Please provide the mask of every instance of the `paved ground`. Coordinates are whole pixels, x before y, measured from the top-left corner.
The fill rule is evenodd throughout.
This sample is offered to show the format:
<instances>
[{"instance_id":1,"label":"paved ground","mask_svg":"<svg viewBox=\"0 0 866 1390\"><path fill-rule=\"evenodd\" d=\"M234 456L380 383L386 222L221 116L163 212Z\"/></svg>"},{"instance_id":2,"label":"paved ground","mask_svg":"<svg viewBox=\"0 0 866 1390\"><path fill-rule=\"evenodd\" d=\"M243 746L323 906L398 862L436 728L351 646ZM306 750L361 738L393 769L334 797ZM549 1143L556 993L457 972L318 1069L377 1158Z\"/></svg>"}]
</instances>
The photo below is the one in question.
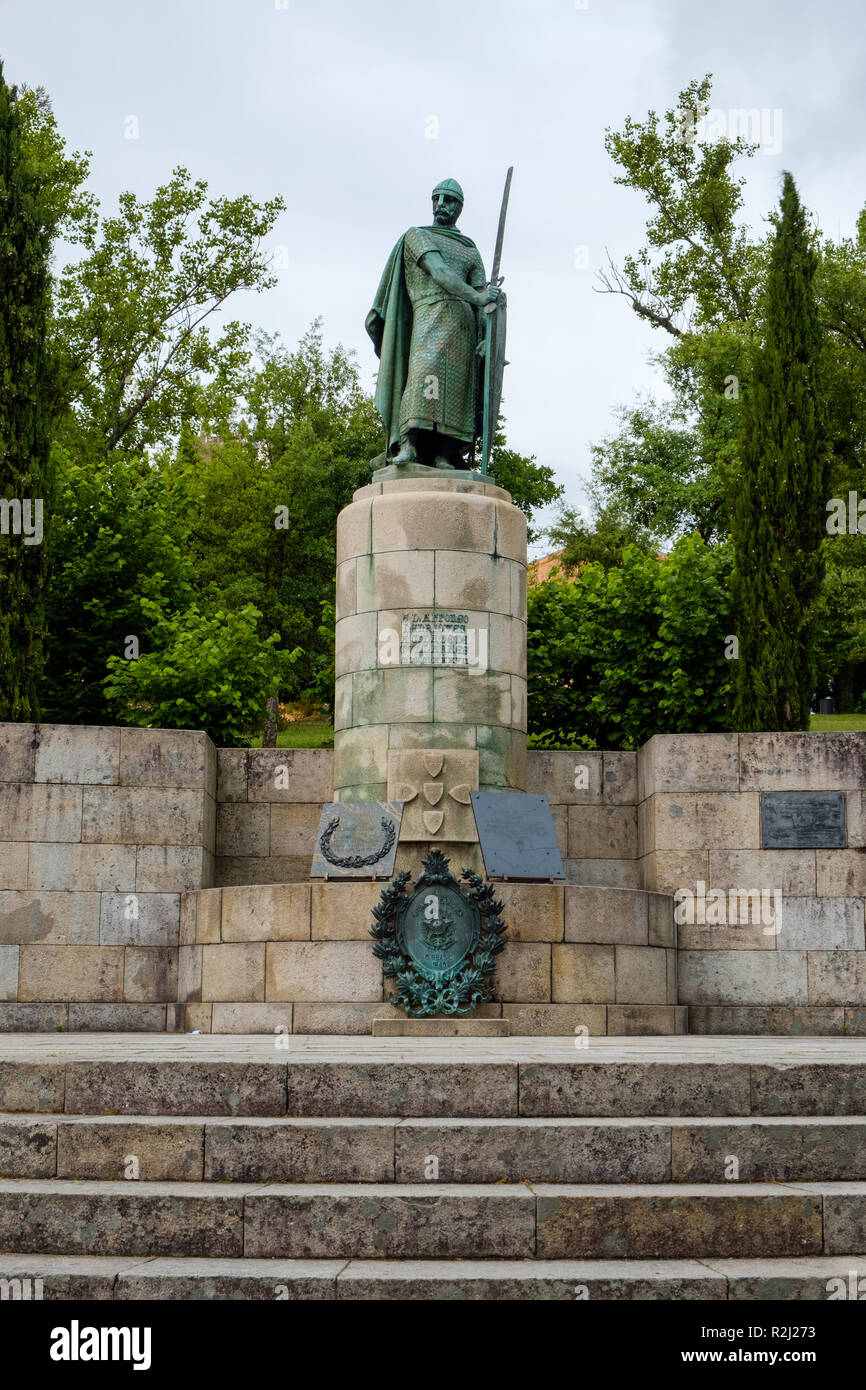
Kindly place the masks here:
<instances>
[{"instance_id":1,"label":"paved ground","mask_svg":"<svg viewBox=\"0 0 866 1390\"><path fill-rule=\"evenodd\" d=\"M0 1033L0 1061L144 1061L219 1061L368 1062L553 1062L582 1061L621 1063L657 1062L674 1063L756 1063L775 1065L814 1063L866 1064L866 1037L829 1037L709 1036L616 1038L607 1036L587 1038L585 1047L569 1037L540 1037L422 1039L355 1037L327 1035L201 1035L118 1033L63 1034Z\"/></svg>"}]
</instances>

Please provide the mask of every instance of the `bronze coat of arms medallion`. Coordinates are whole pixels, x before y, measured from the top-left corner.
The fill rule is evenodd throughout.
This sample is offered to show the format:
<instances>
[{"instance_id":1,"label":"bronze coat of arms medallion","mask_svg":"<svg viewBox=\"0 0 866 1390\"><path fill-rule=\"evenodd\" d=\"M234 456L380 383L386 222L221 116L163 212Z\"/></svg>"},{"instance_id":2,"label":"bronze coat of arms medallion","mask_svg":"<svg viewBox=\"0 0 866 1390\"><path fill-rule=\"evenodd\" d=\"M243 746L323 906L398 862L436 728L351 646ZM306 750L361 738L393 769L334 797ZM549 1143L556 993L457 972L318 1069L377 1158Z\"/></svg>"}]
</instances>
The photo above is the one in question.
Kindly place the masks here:
<instances>
[{"instance_id":1,"label":"bronze coat of arms medallion","mask_svg":"<svg viewBox=\"0 0 866 1390\"><path fill-rule=\"evenodd\" d=\"M423 859L423 869L410 893L407 888L411 876L408 871L399 874L383 892L373 915L374 954L382 961L384 978L396 981L397 993L389 994L389 1002L402 1007L410 1018L437 1015L469 1015L479 1003L492 1001L496 956L504 947L505 924L500 919L503 904L495 899L492 887L471 870L464 868L460 880L450 871L446 857L435 849Z\"/></svg>"}]
</instances>

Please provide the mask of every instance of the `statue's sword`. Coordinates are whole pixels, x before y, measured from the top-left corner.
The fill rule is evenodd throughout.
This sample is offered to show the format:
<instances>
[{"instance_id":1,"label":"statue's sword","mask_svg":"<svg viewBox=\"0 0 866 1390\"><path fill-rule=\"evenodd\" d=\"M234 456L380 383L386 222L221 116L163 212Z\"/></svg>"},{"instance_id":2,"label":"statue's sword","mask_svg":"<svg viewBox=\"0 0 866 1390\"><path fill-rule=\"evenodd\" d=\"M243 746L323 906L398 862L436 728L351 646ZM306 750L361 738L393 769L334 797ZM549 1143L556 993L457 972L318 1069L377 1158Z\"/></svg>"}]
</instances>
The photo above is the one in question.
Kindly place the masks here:
<instances>
[{"instance_id":1,"label":"statue's sword","mask_svg":"<svg viewBox=\"0 0 866 1390\"><path fill-rule=\"evenodd\" d=\"M485 305L484 312L486 316L485 326L484 393L482 452L482 474L487 474L494 432L498 421L491 419L492 353L493 343L493 316L496 311L496 302ZM506 219L513 169L512 165L507 172L501 206L491 274L488 284L498 286L502 284L500 269Z\"/></svg>"}]
</instances>

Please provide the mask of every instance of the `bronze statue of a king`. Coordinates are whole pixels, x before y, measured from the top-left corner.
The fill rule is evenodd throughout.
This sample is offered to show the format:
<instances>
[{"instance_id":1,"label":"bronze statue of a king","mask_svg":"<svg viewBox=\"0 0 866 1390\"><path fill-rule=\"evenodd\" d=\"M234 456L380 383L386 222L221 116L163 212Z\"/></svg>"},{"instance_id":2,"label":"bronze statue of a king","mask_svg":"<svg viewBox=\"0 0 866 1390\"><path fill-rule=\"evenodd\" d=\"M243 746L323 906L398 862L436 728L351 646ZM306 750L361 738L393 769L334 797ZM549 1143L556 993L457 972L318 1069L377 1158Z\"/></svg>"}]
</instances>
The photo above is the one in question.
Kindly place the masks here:
<instances>
[{"instance_id":1,"label":"bronze statue of a king","mask_svg":"<svg viewBox=\"0 0 866 1390\"><path fill-rule=\"evenodd\" d=\"M365 326L380 360L375 399L386 430L385 462L399 465L418 463L446 468L471 468L475 440L481 437L484 388L485 306L496 304L504 310L504 296L496 283L487 284L482 259L474 242L455 227L464 204L463 190L454 179L445 179L432 191L433 224L412 227L402 236L390 255Z\"/></svg>"}]
</instances>

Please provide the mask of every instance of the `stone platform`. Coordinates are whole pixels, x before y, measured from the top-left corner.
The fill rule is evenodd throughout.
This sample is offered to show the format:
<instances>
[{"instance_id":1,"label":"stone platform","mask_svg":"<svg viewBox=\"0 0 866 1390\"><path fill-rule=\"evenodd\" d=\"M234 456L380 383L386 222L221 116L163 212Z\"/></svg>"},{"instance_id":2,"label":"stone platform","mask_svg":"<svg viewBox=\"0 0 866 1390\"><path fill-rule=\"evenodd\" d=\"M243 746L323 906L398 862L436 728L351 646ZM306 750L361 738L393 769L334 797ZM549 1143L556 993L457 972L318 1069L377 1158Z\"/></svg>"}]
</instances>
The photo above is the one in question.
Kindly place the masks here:
<instances>
[{"instance_id":1,"label":"stone platform","mask_svg":"<svg viewBox=\"0 0 866 1390\"><path fill-rule=\"evenodd\" d=\"M395 1039L314 1034L283 1036L253 1034L233 1036L127 1032L29 1033L0 1034L0 1068L42 1063L51 1068L102 1063L286 1064L288 1056L293 1063L378 1065L399 1063L452 1062L475 1066L493 1063L517 1067L531 1063L612 1066L635 1065L648 1070L658 1066L740 1067L747 1088L739 1094L743 1102L749 1093L749 1069L852 1065L857 1070L866 1066L866 1037L771 1037L767 1036L593 1037L585 1044L570 1037L512 1036L481 1041L463 1038ZM861 1094L866 1115L866 1089Z\"/></svg>"},{"instance_id":2,"label":"stone platform","mask_svg":"<svg viewBox=\"0 0 866 1390\"><path fill-rule=\"evenodd\" d=\"M40 1297L61 1300L195 1299L798 1300L863 1297L866 1275L866 1039L687 1038L495 1039L90 1035L5 1035L0 1047L0 1280L40 1282Z\"/></svg>"},{"instance_id":3,"label":"stone platform","mask_svg":"<svg viewBox=\"0 0 866 1390\"><path fill-rule=\"evenodd\" d=\"M368 1034L374 1017L392 1017L366 934L376 885L310 885L308 874L322 804L332 796L334 755L327 750L215 749L203 733L184 731L0 723L0 1032L205 1030ZM565 887L503 885L509 941L498 968L498 1002L484 1009L519 1034L676 1033L866 1036L866 733L656 735L640 752L528 751L527 791L548 796L568 878ZM798 797L829 794L844 802L844 831L835 848L770 848L764 843L764 800L778 791ZM673 892L773 899L782 905L780 929L768 932L764 921L671 922ZM415 870L427 845L414 842L397 848ZM456 868L478 845L449 847Z\"/></svg>"}]
</instances>

